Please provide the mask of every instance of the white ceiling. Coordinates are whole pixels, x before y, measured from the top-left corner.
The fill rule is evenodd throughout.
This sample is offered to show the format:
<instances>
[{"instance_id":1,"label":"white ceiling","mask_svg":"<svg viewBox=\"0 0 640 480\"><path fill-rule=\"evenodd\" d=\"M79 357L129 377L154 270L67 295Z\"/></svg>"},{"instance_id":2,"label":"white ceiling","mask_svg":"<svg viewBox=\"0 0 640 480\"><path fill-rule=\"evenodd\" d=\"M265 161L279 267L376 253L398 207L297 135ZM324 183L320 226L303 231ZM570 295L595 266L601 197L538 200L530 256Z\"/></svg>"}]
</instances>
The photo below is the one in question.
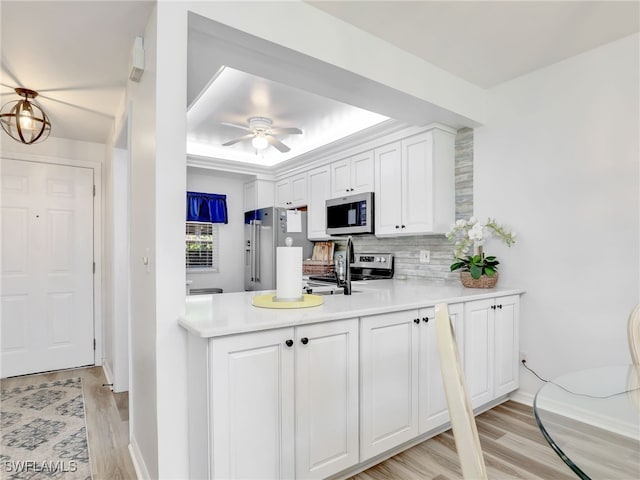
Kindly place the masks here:
<instances>
[{"instance_id":1,"label":"white ceiling","mask_svg":"<svg viewBox=\"0 0 640 480\"><path fill-rule=\"evenodd\" d=\"M640 2L636 1L573 1L316 1L306 2L317 8L378 37L480 87L487 88L634 33L640 31Z\"/></svg>"},{"instance_id":2,"label":"white ceiling","mask_svg":"<svg viewBox=\"0 0 640 480\"><path fill-rule=\"evenodd\" d=\"M1 104L14 99L13 87L21 86L38 91L40 95L37 99L50 117L52 125L51 136L103 143L107 140L112 125L115 112L126 86L130 53L135 36L142 35L153 5L153 2L117 1L2 1L0 2L1 16Z\"/></svg>"},{"instance_id":3,"label":"white ceiling","mask_svg":"<svg viewBox=\"0 0 640 480\"><path fill-rule=\"evenodd\" d=\"M224 66L216 75L214 80L188 110L187 119L188 125L187 154L225 159L270 166L277 164L338 140L388 119L387 117L370 112L301 90ZM242 136L249 132L223 124L223 122L247 126L249 117L269 117L273 122L273 127L295 127L303 130L301 135L278 135L277 138L292 149L284 154L271 146L258 153L252 146L250 140L240 142L230 146L221 146L226 142Z\"/></svg>"},{"instance_id":4,"label":"white ceiling","mask_svg":"<svg viewBox=\"0 0 640 480\"><path fill-rule=\"evenodd\" d=\"M639 2L593 2L581 1L559 2L482 2L383 1L379 2L308 2L316 7L375 35L481 87L489 87L640 30ZM127 82L129 56L134 37L142 34L154 1L2 1L1 6L1 103L13 100L12 87L21 86L41 91L40 103L52 117L52 136L104 143L109 135L116 109ZM323 114L315 119L313 113L322 111L320 100L285 94L280 84L268 114L280 126L300 126L305 132L322 131ZM218 120L240 122L255 114L246 101L248 85L236 95L237 103L228 101L221 105L209 123L217 126ZM189 135L227 140L236 133L228 127L207 133L194 130ZM213 73L202 64L199 72L189 71L190 77L201 77L200 88L204 87ZM282 140L294 147L295 143L293 136Z\"/></svg>"}]
</instances>

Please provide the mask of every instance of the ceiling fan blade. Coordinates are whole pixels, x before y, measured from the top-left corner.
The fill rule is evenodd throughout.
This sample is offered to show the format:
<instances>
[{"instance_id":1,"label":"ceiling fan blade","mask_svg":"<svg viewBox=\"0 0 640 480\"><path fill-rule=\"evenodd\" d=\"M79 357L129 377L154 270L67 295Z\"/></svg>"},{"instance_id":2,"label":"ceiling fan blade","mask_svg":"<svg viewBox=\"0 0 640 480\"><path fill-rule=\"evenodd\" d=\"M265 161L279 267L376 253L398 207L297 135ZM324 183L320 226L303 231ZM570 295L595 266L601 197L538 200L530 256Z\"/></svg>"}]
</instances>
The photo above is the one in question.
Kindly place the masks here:
<instances>
[{"instance_id":1,"label":"ceiling fan blade","mask_svg":"<svg viewBox=\"0 0 640 480\"><path fill-rule=\"evenodd\" d=\"M254 137L253 133L234 139L226 142L221 145L224 146L230 146L242 141L250 139Z\"/></svg>"},{"instance_id":2,"label":"ceiling fan blade","mask_svg":"<svg viewBox=\"0 0 640 480\"><path fill-rule=\"evenodd\" d=\"M221 125L223 125L238 128L243 130L252 132L252 130L246 126L232 123L226 122L221 122Z\"/></svg>"},{"instance_id":3,"label":"ceiling fan blade","mask_svg":"<svg viewBox=\"0 0 640 480\"><path fill-rule=\"evenodd\" d=\"M270 145L271 145L277 149L282 153L290 152L290 148L286 145L276 138L270 135L266 137Z\"/></svg>"},{"instance_id":4,"label":"ceiling fan blade","mask_svg":"<svg viewBox=\"0 0 640 480\"><path fill-rule=\"evenodd\" d=\"M304 133L298 128L293 127L285 128L279 128L275 127L277 128L272 128L270 129L270 133L275 135L288 134L300 134Z\"/></svg>"}]
</instances>

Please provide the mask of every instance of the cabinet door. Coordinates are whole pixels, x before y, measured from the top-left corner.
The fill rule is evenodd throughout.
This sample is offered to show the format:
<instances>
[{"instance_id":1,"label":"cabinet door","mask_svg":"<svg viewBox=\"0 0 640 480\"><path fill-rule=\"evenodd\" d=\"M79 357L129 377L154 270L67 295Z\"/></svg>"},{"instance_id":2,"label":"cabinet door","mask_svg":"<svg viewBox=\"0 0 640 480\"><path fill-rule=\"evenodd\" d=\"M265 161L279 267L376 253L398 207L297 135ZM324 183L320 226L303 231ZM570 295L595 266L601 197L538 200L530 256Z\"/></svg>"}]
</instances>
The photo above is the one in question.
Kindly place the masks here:
<instances>
[{"instance_id":1,"label":"cabinet door","mask_svg":"<svg viewBox=\"0 0 640 480\"><path fill-rule=\"evenodd\" d=\"M276 206L281 207L287 208L292 206L291 197L292 199L291 188L291 183L289 178L276 182L275 187L275 200Z\"/></svg>"},{"instance_id":2,"label":"cabinet door","mask_svg":"<svg viewBox=\"0 0 640 480\"><path fill-rule=\"evenodd\" d=\"M256 180L244 184L244 212L274 206L274 186L272 181L266 180Z\"/></svg>"},{"instance_id":3,"label":"cabinet door","mask_svg":"<svg viewBox=\"0 0 640 480\"><path fill-rule=\"evenodd\" d=\"M293 338L293 327L211 339L211 353L209 366L212 380L211 391L212 404L211 433L213 479L277 479L294 477L294 349L286 346L285 341Z\"/></svg>"},{"instance_id":4,"label":"cabinet door","mask_svg":"<svg viewBox=\"0 0 640 480\"><path fill-rule=\"evenodd\" d=\"M465 304L463 333L464 341L464 370L472 406L474 408L490 401L494 398L493 393L493 348L494 343L493 320L493 311L494 299L470 301Z\"/></svg>"},{"instance_id":5,"label":"cabinet door","mask_svg":"<svg viewBox=\"0 0 640 480\"><path fill-rule=\"evenodd\" d=\"M257 185L255 181L247 183L244 184L244 200L243 205L244 211L251 211L257 209Z\"/></svg>"},{"instance_id":6,"label":"cabinet door","mask_svg":"<svg viewBox=\"0 0 640 480\"><path fill-rule=\"evenodd\" d=\"M450 420L441 372L439 350L437 340L434 308L420 309L419 315L421 320L420 333L420 349L419 382L420 388L419 401L420 435L441 426ZM449 313L456 337L459 353L462 362L463 349L462 340L462 327L463 305L459 304L449 305Z\"/></svg>"},{"instance_id":7,"label":"cabinet door","mask_svg":"<svg viewBox=\"0 0 640 480\"><path fill-rule=\"evenodd\" d=\"M365 461L418 435L418 397L419 325L413 322L418 318L418 310L363 317L360 322L361 424L360 447L361 461Z\"/></svg>"},{"instance_id":8,"label":"cabinet door","mask_svg":"<svg viewBox=\"0 0 640 480\"><path fill-rule=\"evenodd\" d=\"M402 141L402 214L403 234L411 234L428 233L433 231L433 171L432 138L431 133L423 133L409 138Z\"/></svg>"},{"instance_id":9,"label":"cabinet door","mask_svg":"<svg viewBox=\"0 0 640 480\"><path fill-rule=\"evenodd\" d=\"M369 192L374 191L374 168L373 151L368 151L351 158L351 177L350 187L353 194Z\"/></svg>"},{"instance_id":10,"label":"cabinet door","mask_svg":"<svg viewBox=\"0 0 640 480\"><path fill-rule=\"evenodd\" d=\"M341 160L331 163L331 198L341 197L352 193L350 189L351 187L351 163L349 158Z\"/></svg>"},{"instance_id":11,"label":"cabinet door","mask_svg":"<svg viewBox=\"0 0 640 480\"><path fill-rule=\"evenodd\" d=\"M322 240L328 238L326 231L326 201L330 196L330 169L327 165L313 170L308 173L308 189L307 232L308 239L313 240Z\"/></svg>"},{"instance_id":12,"label":"cabinet door","mask_svg":"<svg viewBox=\"0 0 640 480\"><path fill-rule=\"evenodd\" d=\"M295 387L296 391L296 479L325 478L358 463L359 456L358 447L358 319L340 321L296 327L295 357L296 361Z\"/></svg>"},{"instance_id":13,"label":"cabinet door","mask_svg":"<svg viewBox=\"0 0 640 480\"><path fill-rule=\"evenodd\" d=\"M291 206L295 207L307 205L307 175L308 174L304 173L290 178Z\"/></svg>"},{"instance_id":14,"label":"cabinet door","mask_svg":"<svg viewBox=\"0 0 640 480\"><path fill-rule=\"evenodd\" d=\"M494 348L495 367L494 371L495 379L495 398L504 395L518 388L519 382L519 296L500 297L495 300L494 319L494 337L495 341Z\"/></svg>"},{"instance_id":15,"label":"cabinet door","mask_svg":"<svg viewBox=\"0 0 640 480\"><path fill-rule=\"evenodd\" d=\"M374 150L375 162L375 235L395 235L400 233L402 225L401 218L402 199L401 186L401 142L396 142Z\"/></svg>"}]
</instances>

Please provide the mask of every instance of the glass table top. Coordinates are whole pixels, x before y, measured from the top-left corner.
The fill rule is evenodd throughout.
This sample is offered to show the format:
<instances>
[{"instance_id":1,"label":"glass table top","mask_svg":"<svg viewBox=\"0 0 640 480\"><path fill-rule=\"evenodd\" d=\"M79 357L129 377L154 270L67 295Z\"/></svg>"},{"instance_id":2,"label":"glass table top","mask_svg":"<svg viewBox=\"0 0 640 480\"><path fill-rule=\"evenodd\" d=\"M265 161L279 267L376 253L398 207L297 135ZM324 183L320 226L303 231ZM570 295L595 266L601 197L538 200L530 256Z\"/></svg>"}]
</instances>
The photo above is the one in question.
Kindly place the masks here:
<instances>
[{"instance_id":1,"label":"glass table top","mask_svg":"<svg viewBox=\"0 0 640 480\"><path fill-rule=\"evenodd\" d=\"M571 372L543 385L534 398L534 414L540 430L549 444L562 459L581 479L640 479L640 366L627 365L605 367Z\"/></svg>"}]
</instances>

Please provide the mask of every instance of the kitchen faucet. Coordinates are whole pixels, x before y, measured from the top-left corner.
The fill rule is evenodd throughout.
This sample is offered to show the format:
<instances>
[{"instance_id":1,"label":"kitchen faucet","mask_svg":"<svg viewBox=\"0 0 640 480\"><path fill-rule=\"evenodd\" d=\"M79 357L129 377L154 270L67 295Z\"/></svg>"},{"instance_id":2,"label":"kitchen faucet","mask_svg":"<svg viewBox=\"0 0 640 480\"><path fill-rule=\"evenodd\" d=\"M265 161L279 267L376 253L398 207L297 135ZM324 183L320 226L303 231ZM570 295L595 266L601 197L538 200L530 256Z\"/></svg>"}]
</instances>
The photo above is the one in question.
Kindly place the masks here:
<instances>
[{"instance_id":1,"label":"kitchen faucet","mask_svg":"<svg viewBox=\"0 0 640 480\"><path fill-rule=\"evenodd\" d=\"M343 259L339 259L337 275L337 286L344 288L344 295L352 295L351 280L351 264L354 263L354 254L352 238L350 235L347 239L346 250L345 255L346 259L342 265Z\"/></svg>"}]
</instances>

